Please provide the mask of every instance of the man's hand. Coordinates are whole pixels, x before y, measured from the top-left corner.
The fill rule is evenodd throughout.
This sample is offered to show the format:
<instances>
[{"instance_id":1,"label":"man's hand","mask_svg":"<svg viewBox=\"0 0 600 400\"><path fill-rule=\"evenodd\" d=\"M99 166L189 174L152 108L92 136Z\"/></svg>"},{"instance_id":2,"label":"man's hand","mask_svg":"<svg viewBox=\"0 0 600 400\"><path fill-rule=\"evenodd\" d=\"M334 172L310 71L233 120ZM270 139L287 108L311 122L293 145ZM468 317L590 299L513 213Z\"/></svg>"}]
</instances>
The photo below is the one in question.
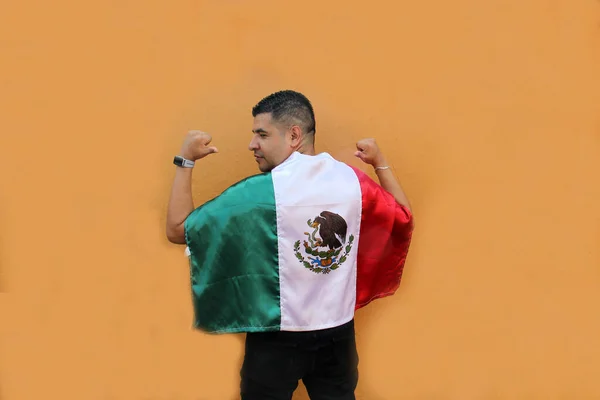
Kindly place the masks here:
<instances>
[{"instance_id":1,"label":"man's hand","mask_svg":"<svg viewBox=\"0 0 600 400\"><path fill-rule=\"evenodd\" d=\"M181 155L185 158L194 161L201 159L210 154L219 152L217 148L213 146L208 146L212 140L212 137L207 133L197 130L189 130L182 146Z\"/></svg>"},{"instance_id":2,"label":"man's hand","mask_svg":"<svg viewBox=\"0 0 600 400\"><path fill-rule=\"evenodd\" d=\"M355 156L359 158L364 162L371 165L376 168L379 167L389 167L385 158L376 143L375 139L370 138L360 140L356 145L358 150L355 152ZM393 196L397 203L402 205L411 210L410 202L408 200L394 174L392 170L388 168L376 170L376 172L382 187Z\"/></svg>"},{"instance_id":3,"label":"man's hand","mask_svg":"<svg viewBox=\"0 0 600 400\"><path fill-rule=\"evenodd\" d=\"M355 156L361 159L362 161L375 167L385 166L385 159L378 146L374 138L368 138L367 139L363 139L357 142L356 146L358 150L355 152Z\"/></svg>"}]
</instances>

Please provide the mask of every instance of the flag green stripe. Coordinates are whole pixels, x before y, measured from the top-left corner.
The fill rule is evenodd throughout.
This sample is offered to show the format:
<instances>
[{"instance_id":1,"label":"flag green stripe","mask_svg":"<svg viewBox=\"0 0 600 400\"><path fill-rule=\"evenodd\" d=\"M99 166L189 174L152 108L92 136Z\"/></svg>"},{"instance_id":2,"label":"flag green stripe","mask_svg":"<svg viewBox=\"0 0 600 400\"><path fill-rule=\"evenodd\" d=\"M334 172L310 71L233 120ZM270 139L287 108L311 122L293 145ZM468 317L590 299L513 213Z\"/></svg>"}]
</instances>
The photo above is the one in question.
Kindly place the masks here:
<instances>
[{"instance_id":1,"label":"flag green stripe","mask_svg":"<svg viewBox=\"0 0 600 400\"><path fill-rule=\"evenodd\" d=\"M278 330L281 322L278 248L275 198L271 174L267 173L245 179L230 187L218 197L206 203L192 212L185 222L186 241L191 254L190 261L195 327L210 332L230 332Z\"/></svg>"}]
</instances>

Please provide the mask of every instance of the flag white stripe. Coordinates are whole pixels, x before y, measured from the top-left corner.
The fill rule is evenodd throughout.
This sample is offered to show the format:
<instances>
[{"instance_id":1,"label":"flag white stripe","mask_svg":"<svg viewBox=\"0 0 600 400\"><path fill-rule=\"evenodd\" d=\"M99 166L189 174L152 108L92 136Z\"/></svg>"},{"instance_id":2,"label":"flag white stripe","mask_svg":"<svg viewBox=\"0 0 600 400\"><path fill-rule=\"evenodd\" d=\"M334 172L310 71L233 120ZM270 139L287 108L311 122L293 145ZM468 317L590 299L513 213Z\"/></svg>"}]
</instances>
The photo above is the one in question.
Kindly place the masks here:
<instances>
[{"instance_id":1,"label":"flag white stripe","mask_svg":"<svg viewBox=\"0 0 600 400\"><path fill-rule=\"evenodd\" d=\"M312 157L295 153L272 171L272 175L277 213L277 228L279 259L280 285L281 329L291 331L322 329L339 325L353 319L356 296L356 265L362 205L362 197L359 180L355 173L349 166L334 159L327 152ZM300 240L300 254L303 260L318 268L319 258L306 254L303 242L311 243L306 233L312 234L316 228L308 226L307 221L312 221L324 211L329 211L342 217L347 226L345 240L337 260L345 253L352 234L353 242L344 262L336 270L330 270L328 274L314 272L304 266L296 256L294 244ZM340 231L333 231L329 241L319 236L328 226L329 220L325 220L318 228L314 237L328 243L336 242L336 236L341 243ZM330 247L319 247L318 251L327 251Z\"/></svg>"}]
</instances>

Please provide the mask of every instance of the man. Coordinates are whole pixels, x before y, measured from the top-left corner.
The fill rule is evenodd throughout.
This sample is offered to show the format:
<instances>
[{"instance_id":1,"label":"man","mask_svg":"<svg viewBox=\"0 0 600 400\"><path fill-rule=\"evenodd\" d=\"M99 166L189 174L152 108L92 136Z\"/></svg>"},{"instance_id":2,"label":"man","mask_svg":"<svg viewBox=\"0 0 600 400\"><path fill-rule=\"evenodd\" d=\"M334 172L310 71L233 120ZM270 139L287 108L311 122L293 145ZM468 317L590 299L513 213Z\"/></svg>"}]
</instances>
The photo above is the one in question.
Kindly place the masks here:
<instances>
[{"instance_id":1,"label":"man","mask_svg":"<svg viewBox=\"0 0 600 400\"><path fill-rule=\"evenodd\" d=\"M218 151L211 143L211 135L200 131L190 131L175 162L179 166L174 179L167 215L167 237L173 243L188 244L197 327L213 333L246 332L245 356L241 371L241 395L243 400L264 399L290 399L301 378L312 400L353 399L358 379L358 357L355 340L354 311L377 298L393 294L398 287L413 228L413 221L408 200L374 139L364 139L358 142L355 156L375 168L380 187L360 171L336 160L326 153L316 154L314 145L316 133L314 111L308 99L300 93L287 90L274 93L261 100L253 109L253 136L249 145L261 173L233 185L216 198L195 209L192 198L191 182L192 168L198 160Z\"/></svg>"}]
</instances>

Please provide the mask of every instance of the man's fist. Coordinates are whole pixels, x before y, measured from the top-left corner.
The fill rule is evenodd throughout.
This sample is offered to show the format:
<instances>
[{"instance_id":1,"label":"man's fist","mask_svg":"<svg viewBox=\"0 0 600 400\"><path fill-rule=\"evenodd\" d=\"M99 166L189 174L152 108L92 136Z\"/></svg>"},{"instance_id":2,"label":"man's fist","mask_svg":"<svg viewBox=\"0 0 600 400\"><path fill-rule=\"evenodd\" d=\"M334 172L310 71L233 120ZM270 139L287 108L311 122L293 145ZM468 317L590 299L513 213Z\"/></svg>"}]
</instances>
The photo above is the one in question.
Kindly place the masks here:
<instances>
[{"instance_id":1,"label":"man's fist","mask_svg":"<svg viewBox=\"0 0 600 400\"><path fill-rule=\"evenodd\" d=\"M363 139L357 142L356 146L358 150L355 152L355 156L361 159L362 161L375 167L383 166L385 160L374 138L366 138L368 139Z\"/></svg>"},{"instance_id":2,"label":"man's fist","mask_svg":"<svg viewBox=\"0 0 600 400\"><path fill-rule=\"evenodd\" d=\"M212 153L217 153L218 149L213 146L208 146L212 140L212 137L207 133L197 130L190 130L187 135L182 146L181 155L185 158L194 161L198 160Z\"/></svg>"}]
</instances>

